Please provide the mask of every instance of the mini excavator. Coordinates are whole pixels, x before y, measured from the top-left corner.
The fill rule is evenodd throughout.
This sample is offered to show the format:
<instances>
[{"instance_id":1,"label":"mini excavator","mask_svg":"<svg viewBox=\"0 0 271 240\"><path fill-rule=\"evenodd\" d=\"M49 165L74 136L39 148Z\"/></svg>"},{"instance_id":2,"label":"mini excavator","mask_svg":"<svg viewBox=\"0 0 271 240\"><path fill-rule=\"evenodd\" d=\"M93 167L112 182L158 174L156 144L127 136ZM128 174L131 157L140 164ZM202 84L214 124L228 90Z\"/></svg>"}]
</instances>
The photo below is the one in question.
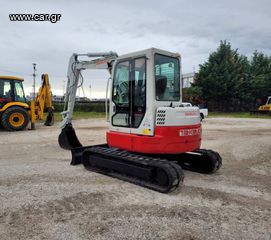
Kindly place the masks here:
<instances>
[{"instance_id":1,"label":"mini excavator","mask_svg":"<svg viewBox=\"0 0 271 240\"><path fill-rule=\"evenodd\" d=\"M77 54L72 55L69 62L64 111L62 113L63 120L61 124L62 129L58 139L60 147L72 151L72 165L82 163L86 169L104 174L140 185L162 193L173 191L183 180L184 176L183 169L204 173L214 173L222 166L222 160L219 154L212 150L200 149L202 133L200 114L198 107L183 107L181 92L181 59L179 54L153 48L120 56L113 52L101 53ZM83 146L78 139L72 124L72 115L75 102L76 91L81 82L81 71L87 69L105 69L109 71L110 77L107 82L107 97L109 94L109 105L105 101L107 117L110 123L110 127L106 134L107 144L88 146ZM82 59L88 57L89 61Z\"/></svg>"}]
</instances>

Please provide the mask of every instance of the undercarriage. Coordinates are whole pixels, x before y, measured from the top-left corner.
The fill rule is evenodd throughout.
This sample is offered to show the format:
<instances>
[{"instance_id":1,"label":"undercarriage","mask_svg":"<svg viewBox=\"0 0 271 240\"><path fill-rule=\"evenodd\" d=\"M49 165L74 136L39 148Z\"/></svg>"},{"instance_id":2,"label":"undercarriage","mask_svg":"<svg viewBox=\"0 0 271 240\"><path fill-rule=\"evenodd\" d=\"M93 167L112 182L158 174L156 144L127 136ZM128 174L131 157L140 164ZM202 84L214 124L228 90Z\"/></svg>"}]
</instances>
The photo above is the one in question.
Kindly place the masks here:
<instances>
[{"instance_id":1,"label":"undercarriage","mask_svg":"<svg viewBox=\"0 0 271 240\"><path fill-rule=\"evenodd\" d=\"M174 190L183 182L184 176L183 169L208 174L216 172L222 166L222 160L220 156L216 151L201 149L197 151L171 155L148 155L133 153L115 148L111 148L106 144L98 145L75 148L71 150L72 154L72 158L71 165L76 165L82 163L86 169L136 184L159 192L166 193Z\"/></svg>"}]
</instances>

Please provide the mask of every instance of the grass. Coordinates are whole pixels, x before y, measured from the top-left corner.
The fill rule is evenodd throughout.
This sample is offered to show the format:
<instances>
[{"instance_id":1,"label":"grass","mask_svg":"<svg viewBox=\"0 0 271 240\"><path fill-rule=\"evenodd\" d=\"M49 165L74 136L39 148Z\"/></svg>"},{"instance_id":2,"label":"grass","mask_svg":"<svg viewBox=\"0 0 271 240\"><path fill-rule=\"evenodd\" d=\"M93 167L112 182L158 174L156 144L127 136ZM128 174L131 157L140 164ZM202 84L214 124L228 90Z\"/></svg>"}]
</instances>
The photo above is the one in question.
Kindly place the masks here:
<instances>
[{"instance_id":1,"label":"grass","mask_svg":"<svg viewBox=\"0 0 271 240\"><path fill-rule=\"evenodd\" d=\"M221 117L238 118L260 118L271 119L271 115L260 115L250 114L250 112L231 112L227 113L217 112L209 112L209 117Z\"/></svg>"},{"instance_id":2,"label":"grass","mask_svg":"<svg viewBox=\"0 0 271 240\"><path fill-rule=\"evenodd\" d=\"M99 118L105 118L105 113L97 112L79 112L75 111L74 113L73 111L73 120L80 119ZM58 112L56 112L55 111L54 116L55 121L61 121L62 119L61 114Z\"/></svg>"},{"instance_id":3,"label":"grass","mask_svg":"<svg viewBox=\"0 0 271 240\"><path fill-rule=\"evenodd\" d=\"M209 112L208 118L209 117L219 117L238 118L260 118L271 119L271 115L268 116L264 115L253 115L248 112L231 112L227 113L217 112ZM73 114L73 120L80 119L100 118L105 118L105 113L101 112L81 112L75 111ZM55 116L55 121L60 121L62 120L61 116L59 112L55 112L54 118Z\"/></svg>"}]
</instances>

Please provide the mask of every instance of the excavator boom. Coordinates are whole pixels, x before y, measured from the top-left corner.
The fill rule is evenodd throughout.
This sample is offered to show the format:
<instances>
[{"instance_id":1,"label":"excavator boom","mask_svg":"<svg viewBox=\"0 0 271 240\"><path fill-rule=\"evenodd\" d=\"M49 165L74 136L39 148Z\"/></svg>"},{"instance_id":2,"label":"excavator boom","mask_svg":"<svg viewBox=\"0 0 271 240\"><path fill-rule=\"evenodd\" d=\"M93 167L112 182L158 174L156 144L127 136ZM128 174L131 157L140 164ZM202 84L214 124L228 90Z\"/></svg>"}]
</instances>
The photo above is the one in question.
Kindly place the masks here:
<instances>
[{"instance_id":1,"label":"excavator boom","mask_svg":"<svg viewBox=\"0 0 271 240\"><path fill-rule=\"evenodd\" d=\"M110 51L112 52L91 53L83 54L74 54L70 57L67 76L68 80L67 82L66 89L64 109L61 113L63 119L61 125L62 130L58 140L61 147L69 150L76 147L81 147L82 145L78 139L72 125L72 117L75 101L77 89L81 83L78 81L82 78L81 71L87 69L99 69L108 70L110 75L111 74L113 63L118 56L117 53ZM81 57L87 57L91 59L87 61L85 60L80 60Z\"/></svg>"}]
</instances>

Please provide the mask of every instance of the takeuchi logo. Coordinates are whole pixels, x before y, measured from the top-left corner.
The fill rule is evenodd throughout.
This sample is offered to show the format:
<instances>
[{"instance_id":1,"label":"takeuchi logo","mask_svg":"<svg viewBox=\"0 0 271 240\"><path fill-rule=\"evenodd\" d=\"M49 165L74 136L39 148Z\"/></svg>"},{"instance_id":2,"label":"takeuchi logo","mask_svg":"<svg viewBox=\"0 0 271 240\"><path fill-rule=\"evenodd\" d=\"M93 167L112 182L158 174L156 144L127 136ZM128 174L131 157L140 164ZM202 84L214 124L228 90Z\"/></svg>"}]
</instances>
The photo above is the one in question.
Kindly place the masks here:
<instances>
[{"instance_id":1,"label":"takeuchi logo","mask_svg":"<svg viewBox=\"0 0 271 240\"><path fill-rule=\"evenodd\" d=\"M186 129L180 130L179 135L182 136L193 136L200 135L201 133L201 128L197 128L195 129Z\"/></svg>"},{"instance_id":2,"label":"takeuchi logo","mask_svg":"<svg viewBox=\"0 0 271 240\"><path fill-rule=\"evenodd\" d=\"M195 112L185 112L185 116L197 116L197 113Z\"/></svg>"}]
</instances>

